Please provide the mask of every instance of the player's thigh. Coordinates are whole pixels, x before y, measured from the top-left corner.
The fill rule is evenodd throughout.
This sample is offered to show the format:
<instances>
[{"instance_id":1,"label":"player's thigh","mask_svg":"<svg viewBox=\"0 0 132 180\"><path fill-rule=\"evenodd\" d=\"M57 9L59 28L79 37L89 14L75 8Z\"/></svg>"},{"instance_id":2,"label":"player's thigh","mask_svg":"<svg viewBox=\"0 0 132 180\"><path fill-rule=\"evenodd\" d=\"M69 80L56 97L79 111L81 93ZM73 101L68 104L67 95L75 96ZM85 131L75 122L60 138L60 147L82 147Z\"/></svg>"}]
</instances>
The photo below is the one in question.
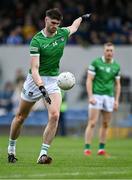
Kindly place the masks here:
<instances>
[{"instance_id":1,"label":"player's thigh","mask_svg":"<svg viewBox=\"0 0 132 180\"><path fill-rule=\"evenodd\" d=\"M103 110L107 112L113 112L114 106L114 97L112 97L105 95L104 98Z\"/></svg>"},{"instance_id":2,"label":"player's thigh","mask_svg":"<svg viewBox=\"0 0 132 180\"><path fill-rule=\"evenodd\" d=\"M60 108L62 100L61 94L59 93L54 93L49 95L51 99L51 104L47 104L46 102L46 104L48 111L49 114L54 113L59 113L60 112Z\"/></svg>"},{"instance_id":3,"label":"player's thigh","mask_svg":"<svg viewBox=\"0 0 132 180\"><path fill-rule=\"evenodd\" d=\"M30 102L26 101L21 98L20 101L17 113L17 115L21 115L26 118L31 110L31 109L35 103L36 102Z\"/></svg>"},{"instance_id":4,"label":"player's thigh","mask_svg":"<svg viewBox=\"0 0 132 180\"><path fill-rule=\"evenodd\" d=\"M96 123L99 117L100 111L99 109L90 108L89 111L88 115L89 113L89 121Z\"/></svg>"},{"instance_id":5,"label":"player's thigh","mask_svg":"<svg viewBox=\"0 0 132 180\"><path fill-rule=\"evenodd\" d=\"M104 97L101 95L94 94L93 96L96 102L95 104L91 104L90 102L89 107L89 108L101 110L103 109L103 105Z\"/></svg>"},{"instance_id":6,"label":"player's thigh","mask_svg":"<svg viewBox=\"0 0 132 180\"><path fill-rule=\"evenodd\" d=\"M110 122L112 118L112 112L108 112L103 110L101 113L102 117L102 122L105 123L110 123Z\"/></svg>"}]
</instances>

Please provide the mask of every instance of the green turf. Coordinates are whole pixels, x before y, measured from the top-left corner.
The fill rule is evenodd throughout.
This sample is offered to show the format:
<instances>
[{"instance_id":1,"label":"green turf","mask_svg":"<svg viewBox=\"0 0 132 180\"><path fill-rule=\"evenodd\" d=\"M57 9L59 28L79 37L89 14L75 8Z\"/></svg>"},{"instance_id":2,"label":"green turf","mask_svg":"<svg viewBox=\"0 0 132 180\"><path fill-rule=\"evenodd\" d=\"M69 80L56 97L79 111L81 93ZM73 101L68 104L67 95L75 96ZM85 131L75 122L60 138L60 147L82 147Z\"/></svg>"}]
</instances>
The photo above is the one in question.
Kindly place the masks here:
<instances>
[{"instance_id":1,"label":"green turf","mask_svg":"<svg viewBox=\"0 0 132 180\"><path fill-rule=\"evenodd\" d=\"M132 179L132 144L131 139L120 139L109 140L107 144L107 151L111 154L111 158L100 157L96 155L97 151L98 142L94 141L92 146L93 152L92 157L84 157L83 152L83 138L71 137L64 138L58 137L55 138L53 143L50 149L49 153L52 157L54 161L51 165L42 165L36 164L36 159L37 159L41 144L41 137L20 137L17 143L17 158L20 160L15 164L7 164L7 151L8 137L1 136L0 139L0 179Z\"/></svg>"}]
</instances>

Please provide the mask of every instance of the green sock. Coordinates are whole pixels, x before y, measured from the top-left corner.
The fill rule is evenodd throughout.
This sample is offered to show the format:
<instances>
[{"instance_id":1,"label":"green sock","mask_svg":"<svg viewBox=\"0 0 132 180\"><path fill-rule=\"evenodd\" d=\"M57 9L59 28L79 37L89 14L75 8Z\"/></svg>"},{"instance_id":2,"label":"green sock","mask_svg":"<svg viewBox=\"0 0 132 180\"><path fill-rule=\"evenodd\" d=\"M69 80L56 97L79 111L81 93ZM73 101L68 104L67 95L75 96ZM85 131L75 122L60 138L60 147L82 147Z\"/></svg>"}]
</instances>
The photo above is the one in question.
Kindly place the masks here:
<instances>
[{"instance_id":1,"label":"green sock","mask_svg":"<svg viewBox=\"0 0 132 180\"><path fill-rule=\"evenodd\" d=\"M105 144L104 143L100 143L99 145L99 149L105 149Z\"/></svg>"},{"instance_id":2,"label":"green sock","mask_svg":"<svg viewBox=\"0 0 132 180\"><path fill-rule=\"evenodd\" d=\"M88 144L85 144L85 149L90 149L90 146L92 145Z\"/></svg>"}]
</instances>

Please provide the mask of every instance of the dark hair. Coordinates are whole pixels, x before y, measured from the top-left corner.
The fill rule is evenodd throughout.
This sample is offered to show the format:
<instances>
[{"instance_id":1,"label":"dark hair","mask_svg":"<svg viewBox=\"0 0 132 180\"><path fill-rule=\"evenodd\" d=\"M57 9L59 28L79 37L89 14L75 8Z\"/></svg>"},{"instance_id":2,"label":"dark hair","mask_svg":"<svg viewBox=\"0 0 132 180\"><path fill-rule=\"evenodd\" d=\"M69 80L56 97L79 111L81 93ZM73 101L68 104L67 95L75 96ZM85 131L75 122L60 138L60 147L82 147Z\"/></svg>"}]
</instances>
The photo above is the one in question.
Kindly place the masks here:
<instances>
[{"instance_id":1,"label":"dark hair","mask_svg":"<svg viewBox=\"0 0 132 180\"><path fill-rule=\"evenodd\" d=\"M46 11L46 16L50 17L51 19L55 19L60 21L61 20L63 19L63 16L59 9L55 8L51 9L50 9Z\"/></svg>"},{"instance_id":2,"label":"dark hair","mask_svg":"<svg viewBox=\"0 0 132 180\"><path fill-rule=\"evenodd\" d=\"M103 45L105 46L113 46L115 45L111 42L108 42Z\"/></svg>"}]
</instances>

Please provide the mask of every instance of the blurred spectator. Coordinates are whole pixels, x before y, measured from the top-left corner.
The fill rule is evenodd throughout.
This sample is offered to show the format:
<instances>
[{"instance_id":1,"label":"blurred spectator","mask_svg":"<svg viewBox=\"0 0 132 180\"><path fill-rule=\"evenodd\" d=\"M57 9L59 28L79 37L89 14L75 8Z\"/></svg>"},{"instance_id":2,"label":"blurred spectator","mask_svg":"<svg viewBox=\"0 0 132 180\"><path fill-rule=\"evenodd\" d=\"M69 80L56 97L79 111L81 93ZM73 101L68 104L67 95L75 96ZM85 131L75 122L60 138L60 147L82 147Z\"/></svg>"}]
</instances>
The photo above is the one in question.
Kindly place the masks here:
<instances>
[{"instance_id":1,"label":"blurred spectator","mask_svg":"<svg viewBox=\"0 0 132 180\"><path fill-rule=\"evenodd\" d=\"M11 31L9 36L7 37L6 44L15 45L19 45L23 43L23 38L21 34L21 27L19 26L17 27L16 27Z\"/></svg>"},{"instance_id":2,"label":"blurred spectator","mask_svg":"<svg viewBox=\"0 0 132 180\"><path fill-rule=\"evenodd\" d=\"M81 89L80 87L81 91L78 98L80 99L78 100L83 100L87 98L87 92L86 87L86 83L87 73L88 75L87 68L83 75L80 83Z\"/></svg>"},{"instance_id":3,"label":"blurred spectator","mask_svg":"<svg viewBox=\"0 0 132 180\"><path fill-rule=\"evenodd\" d=\"M17 69L16 71L14 83L15 84L14 91L12 95L12 99L10 100L12 100L13 108L13 113L16 113L20 97L21 93L21 92L25 78L25 76L22 70L23 69Z\"/></svg>"},{"instance_id":4,"label":"blurred spectator","mask_svg":"<svg viewBox=\"0 0 132 180\"><path fill-rule=\"evenodd\" d=\"M24 81L21 79L20 78L18 82L17 80L17 84L15 86L14 91L11 98L13 108L12 109L12 110L14 114L18 111L17 110L18 107L21 94L21 92L23 85Z\"/></svg>"},{"instance_id":5,"label":"blurred spectator","mask_svg":"<svg viewBox=\"0 0 132 180\"><path fill-rule=\"evenodd\" d=\"M41 0L34 0L30 1L22 0L24 1L18 0L11 0L9 1L1 0L0 13L0 45L5 43L10 44L25 44L29 43L31 39L35 32L41 30L44 24L44 11L50 8L56 7L60 9L64 15L64 19L61 26L66 26L70 25L73 20L77 17L81 16L83 14L88 13L92 13L92 15L88 22L84 22L80 28L80 30L76 33L72 39L69 39L68 43L72 45L80 44L84 46L91 44L103 44L110 40L114 43L118 45L125 44L132 44L132 35L131 31L132 27L132 1L116 0L99 0L101 1L93 0L78 0L74 1L68 0L60 0L62 1L56 0L52 1L46 0L45 1ZM13 26L14 27L21 26L23 31L20 33L16 32L16 29L11 30ZM22 32L23 38L21 35Z\"/></svg>"},{"instance_id":6,"label":"blurred spectator","mask_svg":"<svg viewBox=\"0 0 132 180\"><path fill-rule=\"evenodd\" d=\"M91 31L90 34L90 43L93 44L101 44L98 34L96 31Z\"/></svg>"},{"instance_id":7,"label":"blurred spectator","mask_svg":"<svg viewBox=\"0 0 132 180\"><path fill-rule=\"evenodd\" d=\"M114 31L119 32L120 32L122 27L121 26L122 22L121 24L121 18L117 17L110 17L107 22L107 28L109 31L110 32L116 32Z\"/></svg>"},{"instance_id":8,"label":"blurred spectator","mask_svg":"<svg viewBox=\"0 0 132 180\"><path fill-rule=\"evenodd\" d=\"M25 17L25 23L22 30L23 36L25 40L25 43L28 44L29 44L32 38L36 32L36 28L33 24L30 16L29 15Z\"/></svg>"},{"instance_id":9,"label":"blurred spectator","mask_svg":"<svg viewBox=\"0 0 132 180\"><path fill-rule=\"evenodd\" d=\"M123 102L131 103L132 99L130 98L132 98L131 87L131 81L130 77L122 75L121 78L121 84L122 88L121 92L120 101Z\"/></svg>"},{"instance_id":10,"label":"blurred spectator","mask_svg":"<svg viewBox=\"0 0 132 180\"><path fill-rule=\"evenodd\" d=\"M0 115L3 115L11 111L13 107L12 101L12 97L14 89L14 87L12 83L11 82L7 82L4 87L4 89L0 91Z\"/></svg>"},{"instance_id":11,"label":"blurred spectator","mask_svg":"<svg viewBox=\"0 0 132 180\"><path fill-rule=\"evenodd\" d=\"M4 41L4 33L0 28L0 43L1 45Z\"/></svg>"},{"instance_id":12,"label":"blurred spectator","mask_svg":"<svg viewBox=\"0 0 132 180\"><path fill-rule=\"evenodd\" d=\"M12 98L11 98L13 106L13 113L16 113L19 101L21 94L21 92L25 78L25 76L22 70L23 69L17 69L15 74L15 78L14 83L15 84L14 91L12 95Z\"/></svg>"},{"instance_id":13,"label":"blurred spectator","mask_svg":"<svg viewBox=\"0 0 132 180\"><path fill-rule=\"evenodd\" d=\"M25 76L22 70L23 69L17 69L15 75L15 84L17 85L18 84L19 86L19 82L24 82L25 78Z\"/></svg>"},{"instance_id":14,"label":"blurred spectator","mask_svg":"<svg viewBox=\"0 0 132 180\"><path fill-rule=\"evenodd\" d=\"M2 65L0 61L0 85L1 85L3 73L2 70Z\"/></svg>"}]
</instances>

